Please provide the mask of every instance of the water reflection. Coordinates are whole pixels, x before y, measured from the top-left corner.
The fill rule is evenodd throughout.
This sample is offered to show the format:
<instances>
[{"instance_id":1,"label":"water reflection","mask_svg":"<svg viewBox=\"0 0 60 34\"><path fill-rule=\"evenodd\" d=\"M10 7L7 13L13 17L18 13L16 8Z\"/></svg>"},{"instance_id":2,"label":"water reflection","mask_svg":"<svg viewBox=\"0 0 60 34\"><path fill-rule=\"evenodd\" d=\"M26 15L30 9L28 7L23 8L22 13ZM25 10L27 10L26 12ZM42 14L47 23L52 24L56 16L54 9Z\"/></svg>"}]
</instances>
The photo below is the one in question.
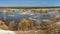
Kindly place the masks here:
<instances>
[{"instance_id":1,"label":"water reflection","mask_svg":"<svg viewBox=\"0 0 60 34\"><path fill-rule=\"evenodd\" d=\"M5 16L7 18L5 19L10 21L11 20L17 20L18 21L20 19L24 18L29 19L31 17L33 19L40 19L38 20L45 19L50 19L52 14L54 16L60 15L60 13L58 11L54 11L46 13L42 13L42 14L38 12L32 13L34 12L28 11L29 12L24 12L19 10L15 11L10 11L7 15L7 13L4 9L0 14L0 19L4 19Z\"/></svg>"}]
</instances>

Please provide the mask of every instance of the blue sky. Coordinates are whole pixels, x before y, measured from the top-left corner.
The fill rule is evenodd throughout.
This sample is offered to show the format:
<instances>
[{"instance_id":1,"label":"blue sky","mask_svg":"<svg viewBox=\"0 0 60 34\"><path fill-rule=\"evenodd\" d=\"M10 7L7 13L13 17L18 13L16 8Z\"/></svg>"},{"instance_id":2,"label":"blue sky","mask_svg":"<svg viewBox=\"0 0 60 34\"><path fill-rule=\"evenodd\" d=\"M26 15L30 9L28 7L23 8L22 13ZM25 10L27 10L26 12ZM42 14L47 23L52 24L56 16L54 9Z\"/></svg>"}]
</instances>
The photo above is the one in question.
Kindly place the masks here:
<instances>
[{"instance_id":1,"label":"blue sky","mask_svg":"<svg viewBox=\"0 0 60 34\"><path fill-rule=\"evenodd\" d=\"M60 0L0 0L0 6L60 6Z\"/></svg>"}]
</instances>

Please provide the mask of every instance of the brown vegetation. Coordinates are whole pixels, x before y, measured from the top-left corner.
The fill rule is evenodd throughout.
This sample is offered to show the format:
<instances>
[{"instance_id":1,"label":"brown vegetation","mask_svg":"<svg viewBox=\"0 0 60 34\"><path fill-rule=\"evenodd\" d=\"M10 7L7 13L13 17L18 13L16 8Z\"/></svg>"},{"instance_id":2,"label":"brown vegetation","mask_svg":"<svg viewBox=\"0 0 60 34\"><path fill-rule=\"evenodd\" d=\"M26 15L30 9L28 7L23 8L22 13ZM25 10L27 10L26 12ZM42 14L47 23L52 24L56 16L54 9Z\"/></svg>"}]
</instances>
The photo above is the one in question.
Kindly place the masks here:
<instances>
[{"instance_id":1,"label":"brown vegetation","mask_svg":"<svg viewBox=\"0 0 60 34\"><path fill-rule=\"evenodd\" d=\"M24 30L35 29L33 28L34 26L33 22L26 19L22 19L19 23L18 26L18 30Z\"/></svg>"},{"instance_id":2,"label":"brown vegetation","mask_svg":"<svg viewBox=\"0 0 60 34\"><path fill-rule=\"evenodd\" d=\"M4 22L0 20L0 29L8 30L8 27Z\"/></svg>"},{"instance_id":3,"label":"brown vegetation","mask_svg":"<svg viewBox=\"0 0 60 34\"><path fill-rule=\"evenodd\" d=\"M15 25L16 27L15 21L12 21L10 22L8 27L10 28L8 29L14 31L15 29Z\"/></svg>"}]
</instances>

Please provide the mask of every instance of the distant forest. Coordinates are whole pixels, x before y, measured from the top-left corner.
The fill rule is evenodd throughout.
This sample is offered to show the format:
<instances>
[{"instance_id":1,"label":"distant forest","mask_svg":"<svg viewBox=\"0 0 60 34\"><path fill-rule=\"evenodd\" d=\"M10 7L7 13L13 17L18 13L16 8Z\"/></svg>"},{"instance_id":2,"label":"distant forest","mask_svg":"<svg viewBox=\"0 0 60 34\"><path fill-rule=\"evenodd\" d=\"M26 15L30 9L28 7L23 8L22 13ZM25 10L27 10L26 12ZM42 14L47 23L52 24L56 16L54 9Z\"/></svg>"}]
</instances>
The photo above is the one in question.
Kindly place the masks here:
<instances>
[{"instance_id":1,"label":"distant forest","mask_svg":"<svg viewBox=\"0 0 60 34\"><path fill-rule=\"evenodd\" d=\"M4 8L9 8L20 9L35 9L46 8L60 8L59 6L54 6L56 7L51 6L53 7L0 7L1 9Z\"/></svg>"}]
</instances>

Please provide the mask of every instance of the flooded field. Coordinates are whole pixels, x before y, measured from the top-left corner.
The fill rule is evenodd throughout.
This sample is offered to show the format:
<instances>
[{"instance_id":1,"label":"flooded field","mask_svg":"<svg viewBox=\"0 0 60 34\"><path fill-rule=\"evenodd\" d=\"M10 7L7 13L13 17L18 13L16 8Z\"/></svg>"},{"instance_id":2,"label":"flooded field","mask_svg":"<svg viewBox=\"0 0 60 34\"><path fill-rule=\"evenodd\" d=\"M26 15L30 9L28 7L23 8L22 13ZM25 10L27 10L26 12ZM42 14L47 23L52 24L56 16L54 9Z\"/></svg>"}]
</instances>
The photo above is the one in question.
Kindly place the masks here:
<instances>
[{"instance_id":1,"label":"flooded field","mask_svg":"<svg viewBox=\"0 0 60 34\"><path fill-rule=\"evenodd\" d=\"M54 10L40 9L7 9L9 10L4 9L2 10L0 10L0 29L5 30L13 31L14 33L19 34L46 34L44 33L49 34L56 34L60 32L60 10Z\"/></svg>"}]
</instances>

